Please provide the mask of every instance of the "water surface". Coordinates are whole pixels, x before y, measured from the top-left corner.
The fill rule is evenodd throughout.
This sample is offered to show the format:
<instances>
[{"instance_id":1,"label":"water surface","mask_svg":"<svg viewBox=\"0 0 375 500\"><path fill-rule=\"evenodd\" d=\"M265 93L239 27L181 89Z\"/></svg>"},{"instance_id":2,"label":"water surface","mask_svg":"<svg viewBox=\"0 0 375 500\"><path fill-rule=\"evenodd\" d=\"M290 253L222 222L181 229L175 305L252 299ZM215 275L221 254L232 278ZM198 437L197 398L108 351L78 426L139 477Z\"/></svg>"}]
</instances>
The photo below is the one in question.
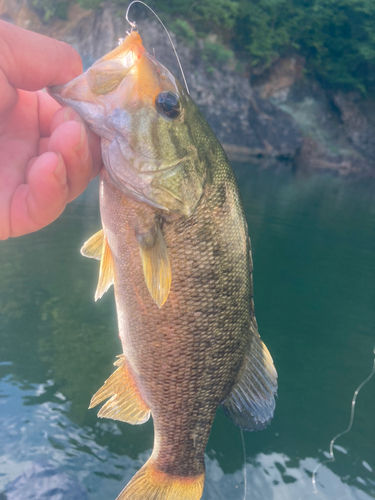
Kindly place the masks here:
<instances>
[{"instance_id":1,"label":"water surface","mask_svg":"<svg viewBox=\"0 0 375 500\"><path fill-rule=\"evenodd\" d=\"M336 463L321 466L317 478L317 495L312 491L311 474L317 464L326 460L330 440L348 426L352 393L371 371L375 339L375 184L328 177L297 179L288 171L259 170L249 165L235 166L243 198L253 247L256 314L261 334L272 354L279 374L279 393L275 416L270 427L259 433L245 433L247 485L247 497L255 500L344 499L375 499L375 376L358 395L354 424L351 433L337 440ZM26 499L19 486L20 476L25 477L29 490L42 488L39 479L45 475L43 500L73 500L73 495L48 483L48 477L66 485L68 478L79 499L95 500L114 499L134 473L150 455L153 439L152 421L138 427L96 418L97 409L87 410L89 399L112 372L115 356L121 352L112 290L95 304L93 298L98 272L98 262L80 257L79 249L84 241L100 228L96 182L80 198L70 205L58 221L38 233L0 243L0 492L7 489L9 500ZM206 454L207 478L204 499L242 499L244 494L243 455L240 431L218 410Z\"/></svg>"}]
</instances>

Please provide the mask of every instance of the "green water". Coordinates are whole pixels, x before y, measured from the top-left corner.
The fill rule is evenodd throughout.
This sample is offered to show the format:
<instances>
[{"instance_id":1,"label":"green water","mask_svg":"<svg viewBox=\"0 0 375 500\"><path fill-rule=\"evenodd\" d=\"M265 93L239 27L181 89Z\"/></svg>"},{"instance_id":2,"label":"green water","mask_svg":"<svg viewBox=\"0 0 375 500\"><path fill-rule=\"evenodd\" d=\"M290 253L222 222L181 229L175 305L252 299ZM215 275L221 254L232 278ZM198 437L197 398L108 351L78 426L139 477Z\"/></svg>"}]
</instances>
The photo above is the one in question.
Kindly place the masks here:
<instances>
[{"instance_id":1,"label":"green water","mask_svg":"<svg viewBox=\"0 0 375 500\"><path fill-rule=\"evenodd\" d=\"M336 463L322 465L317 474L317 494L313 494L311 474L317 464L325 460L330 440L348 426L352 393L372 369L375 338L375 183L348 181L326 177L297 179L289 172L262 171L250 166L236 166L236 172L241 188L253 246L256 313L261 335L272 353L279 375L279 393L275 416L269 428L260 433L245 433L247 485L247 499L258 500L340 499L375 499L375 376L359 393L352 432L336 441ZM96 410L86 410L92 395L113 370L112 363L120 350L112 290L96 304L93 299L99 263L80 256L79 249L83 242L100 228L97 187L95 182L86 193L70 205L59 220L39 233L0 243L0 491L37 461L44 460L58 467L81 486L90 500L113 500L151 452L153 437L152 422L138 427L96 418ZM242 499L244 494L243 457L240 431L218 410L206 454L207 478L204 499Z\"/></svg>"}]
</instances>

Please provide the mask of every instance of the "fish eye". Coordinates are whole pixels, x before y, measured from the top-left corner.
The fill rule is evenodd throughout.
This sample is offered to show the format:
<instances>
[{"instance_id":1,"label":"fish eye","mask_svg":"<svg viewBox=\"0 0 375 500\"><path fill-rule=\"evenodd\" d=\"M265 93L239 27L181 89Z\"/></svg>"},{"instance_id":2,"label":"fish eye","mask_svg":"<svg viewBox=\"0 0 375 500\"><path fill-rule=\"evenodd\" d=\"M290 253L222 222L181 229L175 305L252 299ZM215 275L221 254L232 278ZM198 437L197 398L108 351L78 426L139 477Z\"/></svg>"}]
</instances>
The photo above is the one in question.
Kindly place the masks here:
<instances>
[{"instance_id":1,"label":"fish eye","mask_svg":"<svg viewBox=\"0 0 375 500\"><path fill-rule=\"evenodd\" d=\"M157 96L155 100L155 104L158 111L163 115L171 119L177 119L181 113L181 108L180 101L178 95L170 91L164 91Z\"/></svg>"}]
</instances>

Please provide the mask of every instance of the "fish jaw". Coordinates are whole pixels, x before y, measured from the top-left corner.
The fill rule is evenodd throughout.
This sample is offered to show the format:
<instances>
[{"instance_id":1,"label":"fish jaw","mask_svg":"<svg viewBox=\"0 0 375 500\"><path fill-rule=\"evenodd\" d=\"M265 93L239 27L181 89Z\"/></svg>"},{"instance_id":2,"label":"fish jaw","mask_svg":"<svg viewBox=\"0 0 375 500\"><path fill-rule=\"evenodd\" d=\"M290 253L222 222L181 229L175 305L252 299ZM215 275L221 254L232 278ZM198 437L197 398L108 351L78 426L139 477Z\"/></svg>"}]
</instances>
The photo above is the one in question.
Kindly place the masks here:
<instances>
[{"instance_id":1,"label":"fish jaw","mask_svg":"<svg viewBox=\"0 0 375 500\"><path fill-rule=\"evenodd\" d=\"M187 122L186 115L190 110L196 110L196 106L172 74L146 51L138 34L132 32L120 46L99 60L83 74L67 84L48 88L49 92L60 104L70 106L77 111L94 132L102 138L102 152L104 164L111 180L122 193L139 201L144 202L166 213L189 218L200 201L206 176L205 167L198 154L198 149ZM173 95L178 101L178 115L171 117L161 112L156 103L160 95Z\"/></svg>"},{"instance_id":2,"label":"fish jaw","mask_svg":"<svg viewBox=\"0 0 375 500\"><path fill-rule=\"evenodd\" d=\"M85 85L85 75L81 75L68 84L59 86L51 87L48 90L49 94L60 104L63 106L68 106L74 109L83 119L96 134L107 139L112 140L114 134L105 126L104 113L104 108L102 104L93 100L78 100L80 95L89 94L87 87Z\"/></svg>"},{"instance_id":3,"label":"fish jaw","mask_svg":"<svg viewBox=\"0 0 375 500\"><path fill-rule=\"evenodd\" d=\"M121 108L125 111L124 107L129 101L134 90L129 79L136 70L137 62L145 51L138 33L131 33L121 45L108 54L97 61L85 72L66 84L57 86L52 86L47 89L49 93L60 105L73 107L89 125L96 134L107 139L113 139L115 135L107 123L109 117L116 109ZM120 95L116 91L120 85L122 87Z\"/></svg>"}]
</instances>

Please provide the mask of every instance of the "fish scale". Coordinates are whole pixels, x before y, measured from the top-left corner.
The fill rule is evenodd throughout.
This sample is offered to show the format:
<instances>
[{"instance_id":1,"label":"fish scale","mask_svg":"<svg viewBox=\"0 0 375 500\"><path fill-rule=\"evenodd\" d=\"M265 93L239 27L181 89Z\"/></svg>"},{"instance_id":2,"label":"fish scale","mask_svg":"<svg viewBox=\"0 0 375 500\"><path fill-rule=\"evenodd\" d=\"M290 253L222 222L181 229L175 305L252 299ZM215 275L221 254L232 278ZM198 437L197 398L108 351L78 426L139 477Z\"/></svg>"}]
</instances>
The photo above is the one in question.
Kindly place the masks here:
<instances>
[{"instance_id":1,"label":"fish scale","mask_svg":"<svg viewBox=\"0 0 375 500\"><path fill-rule=\"evenodd\" d=\"M141 374L138 387L150 406L154 421L156 439L160 439L161 455L156 459L162 471L180 475L196 475L203 472L203 459L210 428L218 405L222 402L235 378L230 373L237 373L243 358L248 337L250 305L248 300L249 278L242 270L244 265L239 262L238 248L243 247L243 242L238 242L238 230L234 224L229 231L223 213L228 212L225 202L217 203L216 198L222 198L221 190L215 195L204 196L196 212L189 220L167 224L164 233L172 265L173 280L169 299L160 311L145 288L137 241L134 236L123 242L117 240L117 224L139 228L140 212L143 208L135 202L124 197L121 202L117 197L122 195L107 185L103 193L110 193L101 201L103 225L108 228L108 238L115 266L115 282L117 307L123 309L126 303L125 317L128 324L119 329L128 332L121 339L126 350L128 335L132 337L131 344L138 354L134 366L136 372ZM182 407L191 408L185 421L190 423L185 429L175 424ZM132 258L132 262L122 270L133 278L124 280L121 272L117 272L116 261L126 262ZM217 233L221 233L225 225L226 240L231 243L224 247L216 242ZM243 227L242 238L247 239L244 222L239 211L238 223ZM197 270L196 264L204 256L205 268ZM191 432L195 433L195 442L200 444L198 450L192 446ZM148 209L150 221L145 222L146 226L151 225L155 213ZM230 269L222 283L221 267ZM153 355L155 341L159 345L157 358ZM232 328L228 331L221 329L219 325L225 323ZM248 250L242 256L242 262L247 260ZM187 351L189 355L186 362L181 362ZM217 361L220 357L225 362L218 366ZM197 307L202 314L194 316ZM186 380L187 385L181 385L181 380ZM183 461L175 459L179 454ZM228 247L233 249L232 254L228 252ZM144 295L139 301L138 293ZM173 297L184 297L177 301ZM186 247L191 257L186 255Z\"/></svg>"},{"instance_id":2,"label":"fish scale","mask_svg":"<svg viewBox=\"0 0 375 500\"><path fill-rule=\"evenodd\" d=\"M151 457L120 494L117 500L200 500L205 476L204 454L217 407L222 404L225 414L246 431L264 428L273 416L277 383L272 358L259 336L254 313L250 239L236 180L224 151L201 113L176 79L145 50L138 34L133 32L124 41L121 46L94 64L93 68L65 86L51 88L50 92L59 102L73 106L96 133L102 136L102 149L105 168L101 171L100 206L103 229L87 242L82 249L83 255L101 259L99 283L96 297L100 297L113 282L123 354L116 363L117 370L94 396L90 407L108 399L98 415L136 424L145 422L152 414L154 425L154 447ZM168 96L169 106L175 105L172 119L162 110Z\"/></svg>"}]
</instances>

